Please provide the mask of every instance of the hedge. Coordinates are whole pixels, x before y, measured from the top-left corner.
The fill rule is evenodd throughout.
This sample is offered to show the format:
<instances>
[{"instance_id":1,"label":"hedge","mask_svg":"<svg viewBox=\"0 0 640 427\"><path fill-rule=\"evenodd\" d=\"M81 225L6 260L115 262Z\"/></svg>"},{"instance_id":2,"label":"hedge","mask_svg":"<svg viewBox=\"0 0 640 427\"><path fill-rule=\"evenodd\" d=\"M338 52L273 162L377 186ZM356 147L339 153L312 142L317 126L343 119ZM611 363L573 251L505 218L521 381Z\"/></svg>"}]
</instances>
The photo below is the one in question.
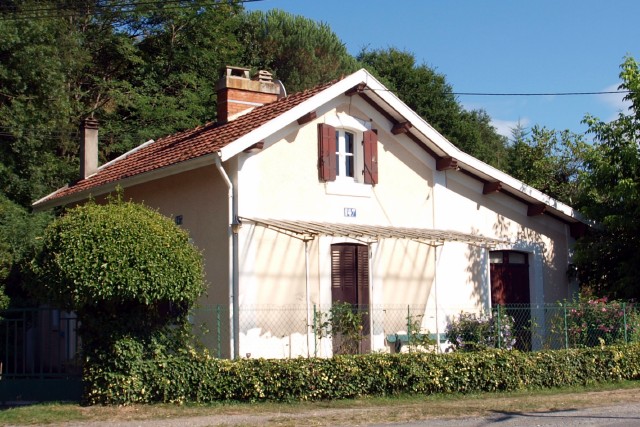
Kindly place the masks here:
<instances>
[{"instance_id":1,"label":"hedge","mask_svg":"<svg viewBox=\"0 0 640 427\"><path fill-rule=\"evenodd\" d=\"M389 395L404 393L425 394L460 392L508 391L582 385L623 380L635 380L640 378L640 345L547 351L526 353L517 351L495 350L473 353L432 354L424 353L339 356L330 359L312 358L282 359L243 359L234 361L213 358L204 353L193 350L161 360L145 357L135 341L121 342L113 354L121 357L88 364L85 372L87 404L120 404L166 402L176 403L226 401L311 401Z\"/></svg>"}]
</instances>

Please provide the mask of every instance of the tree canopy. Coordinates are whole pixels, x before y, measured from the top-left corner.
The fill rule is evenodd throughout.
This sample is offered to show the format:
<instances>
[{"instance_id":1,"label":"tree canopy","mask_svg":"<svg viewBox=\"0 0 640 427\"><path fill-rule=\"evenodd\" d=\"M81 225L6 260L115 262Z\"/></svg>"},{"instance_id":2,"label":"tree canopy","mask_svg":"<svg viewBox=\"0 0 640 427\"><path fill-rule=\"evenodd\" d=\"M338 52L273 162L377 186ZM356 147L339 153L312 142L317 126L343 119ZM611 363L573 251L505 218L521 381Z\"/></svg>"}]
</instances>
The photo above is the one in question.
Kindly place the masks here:
<instances>
[{"instance_id":1,"label":"tree canopy","mask_svg":"<svg viewBox=\"0 0 640 427\"><path fill-rule=\"evenodd\" d=\"M585 170L581 178L581 199L578 207L598 224L586 237L578 241L576 257L579 276L582 282L597 293L627 298L640 298L640 288L637 284L638 270L640 263L640 224L637 219L640 215L640 151L638 139L640 134L640 66L635 59L627 57L621 67L621 89L629 91L625 98L632 103L627 113L621 112L615 120L605 122L589 115L585 120L589 127L588 132L594 136L594 143L585 154Z\"/></svg>"}]
</instances>

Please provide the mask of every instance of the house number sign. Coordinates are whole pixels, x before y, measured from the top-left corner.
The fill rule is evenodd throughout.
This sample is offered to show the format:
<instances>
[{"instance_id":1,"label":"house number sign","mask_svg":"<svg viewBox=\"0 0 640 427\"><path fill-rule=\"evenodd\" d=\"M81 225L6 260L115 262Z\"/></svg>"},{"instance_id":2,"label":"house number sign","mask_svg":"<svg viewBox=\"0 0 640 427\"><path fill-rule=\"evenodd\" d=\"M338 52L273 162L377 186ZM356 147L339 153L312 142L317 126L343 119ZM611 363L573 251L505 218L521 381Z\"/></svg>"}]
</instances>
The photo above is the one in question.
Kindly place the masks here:
<instances>
[{"instance_id":1,"label":"house number sign","mask_svg":"<svg viewBox=\"0 0 640 427\"><path fill-rule=\"evenodd\" d=\"M347 217L356 217L356 209L354 208L344 208L344 216Z\"/></svg>"}]
</instances>

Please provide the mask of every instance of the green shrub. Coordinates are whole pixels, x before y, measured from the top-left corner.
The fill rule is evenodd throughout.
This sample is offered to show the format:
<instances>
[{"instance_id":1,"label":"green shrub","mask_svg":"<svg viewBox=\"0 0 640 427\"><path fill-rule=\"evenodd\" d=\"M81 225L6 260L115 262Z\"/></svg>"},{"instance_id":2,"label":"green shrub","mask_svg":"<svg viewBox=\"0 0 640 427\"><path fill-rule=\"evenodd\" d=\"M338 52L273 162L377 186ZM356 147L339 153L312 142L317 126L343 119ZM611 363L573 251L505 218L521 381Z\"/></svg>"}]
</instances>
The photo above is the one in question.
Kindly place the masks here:
<instances>
[{"instance_id":1,"label":"green shrub","mask_svg":"<svg viewBox=\"0 0 640 427\"><path fill-rule=\"evenodd\" d=\"M87 394L88 400L128 403L160 398L156 395L146 396L151 389L147 371L169 357L177 357L192 351L193 339L187 319L188 310L204 289L204 274L201 254L189 241L189 236L169 219L142 205L116 198L103 206L92 202L70 209L47 228L39 251L31 264L38 282L35 292L42 301L64 309L76 311L80 321L79 333L82 340L85 378L90 385ZM98 398L93 395L93 390L102 390ZM159 385L155 384L153 392L157 394Z\"/></svg>"},{"instance_id":2,"label":"green shrub","mask_svg":"<svg viewBox=\"0 0 640 427\"><path fill-rule=\"evenodd\" d=\"M333 304L328 312L319 312L316 316L314 323L314 329L316 337L320 338L327 337L333 337L334 341L334 350L335 354L357 354L362 340L362 333L364 325L364 318L367 313L360 308L352 304L346 302L338 301Z\"/></svg>"},{"instance_id":3,"label":"green shrub","mask_svg":"<svg viewBox=\"0 0 640 427\"><path fill-rule=\"evenodd\" d=\"M440 354L421 352L394 354L342 355L329 359L305 358L273 360L259 359L222 360L213 358L205 353L192 350L159 358L146 358L144 346L134 340L121 341L115 350L125 357L117 357L119 365L109 361L91 366L85 379L89 381L88 403L124 404L150 402L275 401L309 401L390 395L402 393L429 394L439 393L523 390L640 379L640 345L551 351L524 353L519 351L494 350ZM109 369L97 368L101 364Z\"/></svg>"},{"instance_id":4,"label":"green shrub","mask_svg":"<svg viewBox=\"0 0 640 427\"><path fill-rule=\"evenodd\" d=\"M589 347L638 341L640 330L640 317L637 312L635 304L614 300L609 302L606 297L600 298L589 297L581 295L575 303L563 304L566 308L566 328L569 345L573 347Z\"/></svg>"}]
</instances>

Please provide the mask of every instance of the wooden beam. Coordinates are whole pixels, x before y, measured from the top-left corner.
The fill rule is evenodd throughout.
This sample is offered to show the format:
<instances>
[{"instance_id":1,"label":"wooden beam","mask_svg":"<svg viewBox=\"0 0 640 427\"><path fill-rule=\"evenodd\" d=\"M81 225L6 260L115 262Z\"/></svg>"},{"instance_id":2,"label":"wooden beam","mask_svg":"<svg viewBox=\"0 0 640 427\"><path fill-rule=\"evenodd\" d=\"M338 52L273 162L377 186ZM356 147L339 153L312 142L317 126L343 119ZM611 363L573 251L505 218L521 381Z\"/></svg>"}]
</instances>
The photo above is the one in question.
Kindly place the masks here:
<instances>
[{"instance_id":1,"label":"wooden beam","mask_svg":"<svg viewBox=\"0 0 640 427\"><path fill-rule=\"evenodd\" d=\"M347 96L352 96L361 93L365 90L366 86L366 84L365 83L361 83L346 91L345 94Z\"/></svg>"},{"instance_id":2,"label":"wooden beam","mask_svg":"<svg viewBox=\"0 0 640 427\"><path fill-rule=\"evenodd\" d=\"M264 143L263 141L261 142L256 143L244 150L243 150L245 153L249 153L261 150L264 148Z\"/></svg>"},{"instance_id":3,"label":"wooden beam","mask_svg":"<svg viewBox=\"0 0 640 427\"><path fill-rule=\"evenodd\" d=\"M527 215L530 216L535 216L542 215L546 210L546 205L542 203L537 203L539 204L529 204L528 206L528 210Z\"/></svg>"},{"instance_id":4,"label":"wooden beam","mask_svg":"<svg viewBox=\"0 0 640 427\"><path fill-rule=\"evenodd\" d=\"M577 223L570 223L570 236L576 239L583 237L586 233L589 227L585 224L580 222L575 222Z\"/></svg>"},{"instance_id":5,"label":"wooden beam","mask_svg":"<svg viewBox=\"0 0 640 427\"><path fill-rule=\"evenodd\" d=\"M447 170L456 169L458 168L457 161L458 160L452 157L441 157L436 159L436 169L439 171Z\"/></svg>"},{"instance_id":6,"label":"wooden beam","mask_svg":"<svg viewBox=\"0 0 640 427\"><path fill-rule=\"evenodd\" d=\"M400 123L396 123L391 130L392 134L396 135L401 134L407 133L412 128L412 124L409 122L404 122Z\"/></svg>"},{"instance_id":7,"label":"wooden beam","mask_svg":"<svg viewBox=\"0 0 640 427\"><path fill-rule=\"evenodd\" d=\"M299 118L297 121L298 124L301 125L308 123L317 118L317 114L316 111L312 111L308 113Z\"/></svg>"},{"instance_id":8,"label":"wooden beam","mask_svg":"<svg viewBox=\"0 0 640 427\"><path fill-rule=\"evenodd\" d=\"M502 189L500 181L489 181L484 183L483 190L483 194L490 194L495 192L499 192Z\"/></svg>"}]
</instances>

